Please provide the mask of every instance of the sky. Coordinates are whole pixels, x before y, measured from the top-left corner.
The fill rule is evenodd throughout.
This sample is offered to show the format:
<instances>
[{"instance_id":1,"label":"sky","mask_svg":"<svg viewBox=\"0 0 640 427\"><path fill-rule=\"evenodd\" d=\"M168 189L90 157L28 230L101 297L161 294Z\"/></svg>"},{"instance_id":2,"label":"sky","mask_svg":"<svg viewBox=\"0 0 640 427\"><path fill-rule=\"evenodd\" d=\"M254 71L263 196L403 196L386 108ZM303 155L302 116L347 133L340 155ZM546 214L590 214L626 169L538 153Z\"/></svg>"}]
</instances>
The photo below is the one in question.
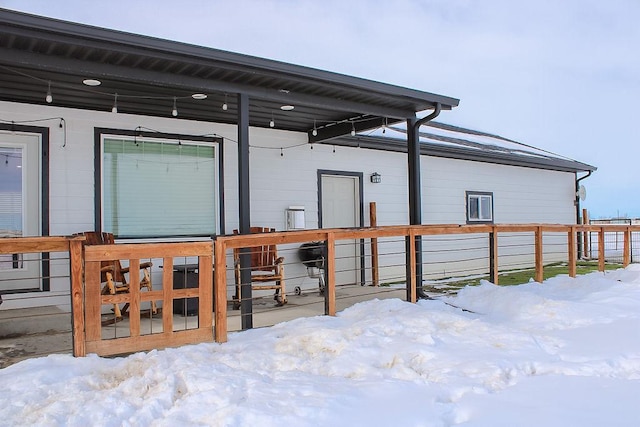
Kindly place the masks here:
<instances>
[{"instance_id":1,"label":"sky","mask_svg":"<svg viewBox=\"0 0 640 427\"><path fill-rule=\"evenodd\" d=\"M398 299L372 300L355 305L335 315L302 318L268 327L230 334L227 344L208 343L111 358L53 355L23 361L0 370L0 425L84 426L271 426L468 427L599 427L603 426L632 427L640 426L640 264L623 269L575 277L559 276L541 283L531 282L515 286L497 286L487 282L463 288L457 296L440 297L412 304Z\"/></svg>"},{"instance_id":2,"label":"sky","mask_svg":"<svg viewBox=\"0 0 640 427\"><path fill-rule=\"evenodd\" d=\"M211 1L199 0L111 0L107 2L88 2L84 0L0 0L0 7L82 23L174 40L327 70L458 98L461 106L441 114L437 121L493 133L598 167L593 175L582 181L588 193L583 205L592 217L640 217L640 171L634 159L640 150L637 101L640 97L640 3L636 0L547 0L525 1L501 0L395 0L322 0L255 0Z\"/></svg>"}]
</instances>

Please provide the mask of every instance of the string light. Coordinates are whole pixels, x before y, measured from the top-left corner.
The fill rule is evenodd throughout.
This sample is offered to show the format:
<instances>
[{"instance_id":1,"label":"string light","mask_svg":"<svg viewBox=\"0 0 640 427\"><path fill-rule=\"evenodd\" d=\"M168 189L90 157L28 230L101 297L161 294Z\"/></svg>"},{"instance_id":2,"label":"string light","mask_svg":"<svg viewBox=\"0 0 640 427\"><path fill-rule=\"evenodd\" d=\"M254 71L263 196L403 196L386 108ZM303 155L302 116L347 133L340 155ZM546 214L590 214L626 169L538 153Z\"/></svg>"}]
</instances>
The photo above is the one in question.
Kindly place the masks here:
<instances>
[{"instance_id":1,"label":"string light","mask_svg":"<svg viewBox=\"0 0 640 427\"><path fill-rule=\"evenodd\" d=\"M53 100L51 90L51 83L49 80L48 84L48 88L47 93L45 99L46 102L48 103L52 103Z\"/></svg>"},{"instance_id":2,"label":"string light","mask_svg":"<svg viewBox=\"0 0 640 427\"><path fill-rule=\"evenodd\" d=\"M114 99L111 111L118 114L118 96L133 99L155 99L160 100L173 98L173 107L171 113L173 117L178 117L177 99L189 98L198 99L206 99L207 95L203 93L196 93L180 97L170 96L128 95L120 95L117 93L110 94L105 92L88 89L80 90L96 94L102 96L113 96ZM47 90L45 100L48 103L53 103L53 98L51 88L51 80L45 80L1 65L0 68L6 69L15 73L43 82L47 82ZM365 117L363 116L337 121L331 121L325 122L330 124L351 123L350 136L357 136L355 124ZM318 130L317 119L313 119L313 127L310 135L315 137L319 134ZM389 127L388 122L388 118L384 117L381 124L383 134L386 133L386 128ZM228 111L228 93L224 93L224 102L221 110ZM101 82L97 80L86 80L84 85L99 85ZM78 91L78 88L68 84L58 83L56 87L67 87ZM279 108L286 111L294 109L294 105L284 105ZM273 110L272 115L269 125L270 128L275 128L275 120ZM64 123L60 122L61 128ZM324 123L321 127L325 127Z\"/></svg>"}]
</instances>

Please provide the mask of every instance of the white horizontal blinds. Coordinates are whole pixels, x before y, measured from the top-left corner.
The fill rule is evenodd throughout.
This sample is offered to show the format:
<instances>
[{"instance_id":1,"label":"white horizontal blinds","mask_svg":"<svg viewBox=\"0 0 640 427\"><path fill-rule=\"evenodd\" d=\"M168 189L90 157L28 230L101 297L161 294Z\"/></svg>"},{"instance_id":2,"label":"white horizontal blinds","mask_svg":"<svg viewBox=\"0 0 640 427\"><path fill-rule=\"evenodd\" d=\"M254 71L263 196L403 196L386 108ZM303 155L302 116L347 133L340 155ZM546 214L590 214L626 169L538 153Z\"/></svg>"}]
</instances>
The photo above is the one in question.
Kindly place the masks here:
<instances>
[{"instance_id":1,"label":"white horizontal blinds","mask_svg":"<svg viewBox=\"0 0 640 427\"><path fill-rule=\"evenodd\" d=\"M103 226L105 231L109 231L120 237L155 237L189 235L211 235L216 233L216 171L215 150L213 146L185 143L105 138L103 142Z\"/></svg>"},{"instance_id":2,"label":"white horizontal blinds","mask_svg":"<svg viewBox=\"0 0 640 427\"><path fill-rule=\"evenodd\" d=\"M23 149L19 147L0 146L0 237L19 237L23 235L23 208L24 204L23 195Z\"/></svg>"}]
</instances>

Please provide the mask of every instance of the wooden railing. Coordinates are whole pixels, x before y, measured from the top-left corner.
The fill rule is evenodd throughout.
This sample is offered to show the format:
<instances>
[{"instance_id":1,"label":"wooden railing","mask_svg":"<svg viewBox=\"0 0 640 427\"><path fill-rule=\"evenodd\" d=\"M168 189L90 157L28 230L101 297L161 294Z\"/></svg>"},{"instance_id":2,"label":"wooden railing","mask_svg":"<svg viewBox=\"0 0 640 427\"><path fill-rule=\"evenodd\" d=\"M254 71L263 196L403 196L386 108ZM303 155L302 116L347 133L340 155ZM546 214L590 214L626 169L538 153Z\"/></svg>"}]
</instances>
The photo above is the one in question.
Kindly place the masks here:
<instances>
[{"instance_id":1,"label":"wooden railing","mask_svg":"<svg viewBox=\"0 0 640 427\"><path fill-rule=\"evenodd\" d=\"M605 233L623 234L623 266L630 264L631 234L640 232L640 225L566 225L526 224L521 225L447 225L391 226L357 229L324 229L245 235L218 236L213 242L127 244L83 246L83 237L37 237L0 239L0 254L69 251L74 355L81 356L91 352L103 355L124 353L208 341L227 342L227 262L233 249L270 244L285 245L315 241L324 241L326 246L326 315L336 315L336 275L335 266L336 242L344 240L382 239L392 237L404 237L408 250L408 271L416 272L416 236L486 234L488 241L487 261L491 280L497 284L499 280L501 254L500 235L507 233L526 233L534 237L535 281L543 281L545 257L543 236L547 233L566 234L566 251L569 275L575 277L578 252L579 233L596 233L598 237L598 268L602 271L605 267ZM138 275L131 274L130 293L102 295L101 266L102 261L127 260L131 271L135 271L141 259L163 259L162 289L140 293ZM196 329L173 331L173 313L171 309L162 310L162 332L143 336L140 331L140 303L161 300L163 307L171 307L174 299L198 298L198 325ZM106 305L129 303L129 324L128 336L114 339L102 339L101 307ZM213 271L213 275L198 274L198 288L173 289L173 257L197 257L199 272ZM412 302L417 301L417 286L415 273L406 278L407 299Z\"/></svg>"},{"instance_id":2,"label":"wooden railing","mask_svg":"<svg viewBox=\"0 0 640 427\"><path fill-rule=\"evenodd\" d=\"M323 240L326 244L326 315L336 315L335 260L336 241L344 240L373 239L393 237L405 237L408 247L408 271L416 271L416 236L471 234L486 234L489 240L488 266L491 282L499 284L500 261L499 235L509 233L532 233L534 241L535 277L536 282L542 282L544 275L544 258L543 237L545 233L566 233L566 249L569 276L575 277L578 257L578 233L598 233L598 270L605 271L605 232L624 233L623 266L630 264L631 232L640 232L640 226L598 225L563 225L541 224L489 225L451 225L390 226L358 229L330 229L295 231L248 235L220 236L214 242L215 289L216 307L221 307L216 312L216 342L226 342L227 321L226 304L217 304L226 300L226 272L224 268L227 252L235 248L246 248L267 244L283 245ZM408 300L414 303L417 299L417 290L416 275L406 278Z\"/></svg>"},{"instance_id":3,"label":"wooden railing","mask_svg":"<svg viewBox=\"0 0 640 427\"><path fill-rule=\"evenodd\" d=\"M43 236L41 237L30 237L0 238L0 255L11 254L43 254L53 252L62 252L69 253L70 273L70 281L73 282L73 275L75 271L75 281L82 283L82 244L85 239L81 236L68 237L60 236ZM72 318L72 328L74 337L79 335L83 324L74 323ZM73 342L75 355L77 344L82 350L83 342L77 342L74 338Z\"/></svg>"}]
</instances>

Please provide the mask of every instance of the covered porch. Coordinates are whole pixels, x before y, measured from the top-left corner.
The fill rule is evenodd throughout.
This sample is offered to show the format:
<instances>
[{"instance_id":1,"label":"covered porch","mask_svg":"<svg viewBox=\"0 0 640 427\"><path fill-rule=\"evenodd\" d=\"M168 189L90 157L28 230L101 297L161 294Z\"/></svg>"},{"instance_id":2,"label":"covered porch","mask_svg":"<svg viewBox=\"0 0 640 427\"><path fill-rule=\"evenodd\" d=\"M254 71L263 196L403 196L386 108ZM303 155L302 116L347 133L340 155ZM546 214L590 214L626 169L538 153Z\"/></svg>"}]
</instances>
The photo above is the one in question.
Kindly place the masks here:
<instances>
[{"instance_id":1,"label":"covered porch","mask_svg":"<svg viewBox=\"0 0 640 427\"><path fill-rule=\"evenodd\" d=\"M23 108L29 106L57 112L43 122L42 116L32 117L27 111L18 118L7 117L0 121L0 130L10 134L31 133L38 134L41 142L40 165L39 215L33 228L20 235L27 236L68 235L86 230L86 218L76 224L54 225L59 208L52 203L61 196L48 177L68 160L52 165L50 159L60 147L67 148L79 123L95 131L96 147L106 147L103 136L116 134L124 143L169 136L180 145L186 121L196 124L224 124L235 131L233 138L222 138L217 134L198 134L195 142L201 146L210 146L230 140L237 145L235 163L219 166L236 172L232 184L220 173L216 188L214 215L209 228L192 234L204 239L227 234L236 229L246 235L255 220L251 215L255 194L250 187L252 167L249 163L249 149L260 143L251 136L256 129L266 132L285 131L302 136L308 146L331 144L336 138L396 123L407 123L407 175L409 224L421 224L419 125L458 105L455 98L295 65L228 52L4 10L0 10L0 87L4 101ZM93 166L95 197L92 228L96 231L114 231L107 220L100 175L103 165L99 150L92 159L83 154L82 166ZM121 117L162 118L176 123L175 127L164 127L161 132L145 126L130 127ZM67 109L77 112L111 112L112 116L104 121L110 125L91 125L91 115L72 120L56 113ZM243 330L252 327L251 304L241 304ZM53 147L49 143L53 131L61 133L62 145ZM242 275L247 271L248 259L242 256ZM252 289L245 286L242 293L250 300ZM63 192L71 194L74 182L69 182ZM419 238L414 256L421 257ZM48 292L47 284L42 284L37 291ZM12 296L22 291L17 288L10 291ZM43 274L48 274L44 267L51 264L43 261ZM237 198L227 196L237 190ZM124 233L116 236L122 239L129 237ZM151 232L145 238L158 237ZM421 276L419 261L416 273Z\"/></svg>"}]
</instances>

